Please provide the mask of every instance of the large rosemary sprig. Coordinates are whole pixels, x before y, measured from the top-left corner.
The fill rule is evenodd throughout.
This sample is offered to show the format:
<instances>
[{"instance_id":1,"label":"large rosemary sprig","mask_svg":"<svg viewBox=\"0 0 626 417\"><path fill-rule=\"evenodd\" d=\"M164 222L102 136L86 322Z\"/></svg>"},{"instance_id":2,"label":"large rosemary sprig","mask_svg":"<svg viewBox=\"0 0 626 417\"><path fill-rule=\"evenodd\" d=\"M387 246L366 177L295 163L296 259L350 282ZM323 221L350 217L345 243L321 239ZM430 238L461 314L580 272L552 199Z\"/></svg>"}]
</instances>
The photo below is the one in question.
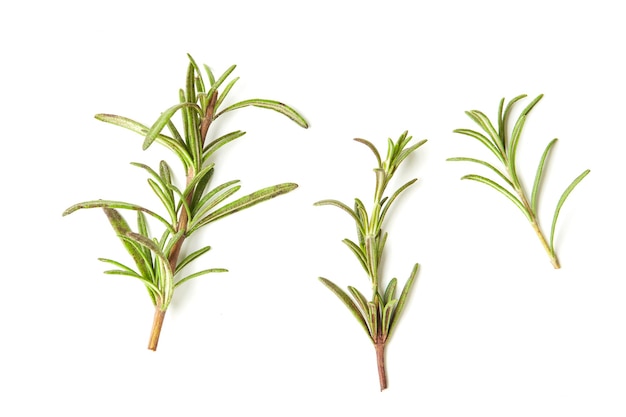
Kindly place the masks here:
<instances>
[{"instance_id":1,"label":"large rosemary sprig","mask_svg":"<svg viewBox=\"0 0 626 417\"><path fill-rule=\"evenodd\" d=\"M540 226L537 209L539 190L542 180L545 164L550 152L557 140L556 138L549 142L541 156L535 176L531 193L527 193L521 182L517 171L516 160L517 148L528 114L541 99L543 95L536 97L520 114L509 136L508 127L512 109L515 103L526 97L526 95L520 95L512 99L504 108L505 99L502 98L499 105L497 130L488 118L482 112L475 110L465 112L483 130L484 134L470 129L458 129L453 131L476 139L491 151L502 165L500 169L486 161L472 158L462 157L449 158L448 161L464 161L478 163L488 168L497 174L503 184L482 176L473 174L466 175L461 179L468 179L486 184L504 195L518 207L530 222L542 245L548 254L555 269L561 268L554 246L554 238L557 220L562 206L571 192L590 171L586 170L573 180L563 193L558 201L553 216L548 240Z\"/></svg>"},{"instance_id":2,"label":"large rosemary sprig","mask_svg":"<svg viewBox=\"0 0 626 417\"><path fill-rule=\"evenodd\" d=\"M213 154L224 145L244 135L243 131L234 131L210 140L209 131L213 123L222 114L247 106L252 106L274 110L288 117L302 127L307 129L308 123L296 110L280 102L262 99L250 99L223 107L224 100L238 79L234 78L226 84L220 94L219 90L236 67L231 65L217 80L210 68L205 65L204 70L208 79L207 85L203 72L190 55L185 88L179 91L179 103L164 111L151 128L125 117L108 114L97 114L96 119L128 129L144 136L143 149L147 149L155 141L172 151L182 163L186 180L184 188L180 188L174 183L171 169L167 162L161 161L157 170L140 163L132 163L149 174L148 184L162 203L165 214L161 215L136 204L107 200L93 200L71 206L64 212L64 216L80 209L91 208L102 208L116 233L135 264L135 269L117 261L104 258L99 259L115 267L106 274L124 275L138 279L144 284L155 307L155 314L148 349L156 350L164 318L175 289L182 284L194 278L211 273L228 271L222 268L212 268L186 275L183 273L186 266L210 250L210 246L203 246L180 259L181 249L191 235L203 227L219 219L295 189L298 184L284 183L265 188L227 203L228 199L240 189L239 180L230 181L213 188L209 187L214 171ZM137 215L137 228L133 231L118 209L135 211ZM161 233L153 237L149 230L146 214L164 227ZM171 118L178 112L182 117L182 128L176 126ZM170 133L163 132L166 127Z\"/></svg>"},{"instance_id":3,"label":"large rosemary sprig","mask_svg":"<svg viewBox=\"0 0 626 417\"><path fill-rule=\"evenodd\" d=\"M407 147L412 138L405 131L395 143L389 138L386 160L382 160L379 151L371 142L360 138L355 140L366 145L373 153L377 161L377 166L374 170L376 180L375 185L373 206L370 212L366 210L365 205L359 198L355 199L354 209L337 200L321 200L314 205L333 205L348 213L356 223L357 242L347 239L342 240L353 253L367 274L371 284L372 296L369 302L359 290L351 286L347 287L351 296L330 280L320 277L321 281L346 305L366 332L374 345L376 352L380 386L381 391L387 388L387 383L384 354L386 345L398 321L417 274L419 265L415 265L399 297L396 296L397 278L391 279L384 290L380 274L380 266L388 233L383 231L383 223L391 206L401 193L417 181L416 177L400 187L390 196L384 195L389 182L400 165L410 154L427 141L423 140L411 146Z\"/></svg>"}]
</instances>

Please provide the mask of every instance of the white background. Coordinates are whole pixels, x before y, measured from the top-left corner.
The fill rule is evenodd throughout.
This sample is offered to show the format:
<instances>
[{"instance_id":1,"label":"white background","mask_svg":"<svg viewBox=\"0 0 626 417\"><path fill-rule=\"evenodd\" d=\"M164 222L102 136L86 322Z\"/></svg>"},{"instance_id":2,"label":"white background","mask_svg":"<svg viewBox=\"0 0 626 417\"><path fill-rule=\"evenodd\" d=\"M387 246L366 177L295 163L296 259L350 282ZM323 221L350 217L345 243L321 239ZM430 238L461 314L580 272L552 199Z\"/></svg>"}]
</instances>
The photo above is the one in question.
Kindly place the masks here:
<instances>
[{"instance_id":1,"label":"white background","mask_svg":"<svg viewBox=\"0 0 626 417\"><path fill-rule=\"evenodd\" d=\"M100 2L6 2L0 7L2 150L2 273L0 295L0 416L298 416L302 415L531 416L626 416L626 282L624 272L623 129L626 66L623 59L626 34L620 2L498 1L367 2L115 1ZM142 137L93 119L98 112L116 113L149 124L176 101L178 88L183 87L188 53L220 73L233 63L240 80L231 93L231 101L257 97L281 100L297 108L312 124L305 131L280 115L259 109L244 109L223 120L214 134L240 128L249 134L221 150L216 159L218 180L242 179L242 193L280 182L298 182L298 190L210 225L200 239L214 248L197 267L225 267L231 272L202 277L179 289L168 312L157 353L146 350L153 310L142 284L129 278L105 275L98 257L127 259L100 210L83 211L61 218L62 211L75 202L100 198L127 200L157 208L142 171L129 165L132 160L154 165L165 157L179 173L180 167L159 145L141 152ZM340 240L354 235L350 218L335 208L311 205L322 198L371 200L374 160L368 150L351 139L364 136L384 150L387 137L397 138L405 130L429 141L403 165L393 186L416 176L421 179L400 200L386 229L390 232L384 276L405 280L416 261L422 265L412 297L387 352L389 390L379 393L373 347L344 306L316 278L321 276L368 291L367 278ZM546 94L529 117L519 152L521 177L529 186L540 154L550 138L560 137L550 160L540 207L546 228L559 194L586 167L592 170L563 207L555 242L563 267L554 271L525 218L510 202L484 185L458 180L464 173L486 173L472 164L445 162L449 156L487 157L485 148L472 139L451 133L454 128L474 127L463 111L478 108L494 118L500 98L523 94Z\"/></svg>"}]
</instances>

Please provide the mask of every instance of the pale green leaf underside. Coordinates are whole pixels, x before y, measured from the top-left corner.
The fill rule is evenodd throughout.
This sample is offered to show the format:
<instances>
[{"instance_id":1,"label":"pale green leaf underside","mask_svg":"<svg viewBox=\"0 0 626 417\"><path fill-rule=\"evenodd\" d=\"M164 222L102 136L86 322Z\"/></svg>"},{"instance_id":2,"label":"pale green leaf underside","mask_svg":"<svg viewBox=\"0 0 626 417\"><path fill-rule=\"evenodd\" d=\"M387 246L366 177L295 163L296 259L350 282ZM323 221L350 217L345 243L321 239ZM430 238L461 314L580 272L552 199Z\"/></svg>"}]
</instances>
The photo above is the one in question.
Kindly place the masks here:
<instances>
[{"instance_id":1,"label":"pale green leaf underside","mask_svg":"<svg viewBox=\"0 0 626 417\"><path fill-rule=\"evenodd\" d=\"M572 182L565 190L561 196L558 202L554 213L551 227L550 240L550 247L553 253L554 251L554 237L557 220L561 209L565 201L576 186L591 172L587 169L572 181Z\"/></svg>"}]
</instances>

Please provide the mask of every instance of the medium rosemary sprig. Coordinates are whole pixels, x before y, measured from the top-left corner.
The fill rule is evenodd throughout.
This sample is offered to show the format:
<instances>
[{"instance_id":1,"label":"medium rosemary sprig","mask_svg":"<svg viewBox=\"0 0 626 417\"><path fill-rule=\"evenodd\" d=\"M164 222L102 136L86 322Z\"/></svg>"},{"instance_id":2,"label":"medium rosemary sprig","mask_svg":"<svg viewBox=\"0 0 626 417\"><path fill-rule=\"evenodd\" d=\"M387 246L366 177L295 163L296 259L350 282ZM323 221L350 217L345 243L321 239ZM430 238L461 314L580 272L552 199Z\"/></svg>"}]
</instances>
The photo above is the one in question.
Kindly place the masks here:
<instances>
[{"instance_id":1,"label":"medium rosemary sprig","mask_svg":"<svg viewBox=\"0 0 626 417\"><path fill-rule=\"evenodd\" d=\"M509 136L508 127L512 109L515 103L526 97L526 95L520 95L512 99L504 108L505 98L501 99L498 112L497 130L488 118L482 112L475 110L465 112L483 130L484 134L470 129L458 129L453 131L476 139L491 151L502 165L500 169L486 161L472 158L462 157L449 158L448 161L462 161L473 162L484 166L495 172L503 184L482 176L473 174L466 175L461 179L468 179L486 184L504 195L518 207L530 222L542 245L548 254L551 262L555 269L561 268L554 246L554 239L556 224L562 205L573 190L591 170L586 170L573 180L563 193L558 201L553 215L549 238L547 240L540 226L537 212L539 189L541 185L545 164L550 152L557 140L556 138L549 142L541 156L535 176L532 190L529 195L521 183L517 170L516 161L517 148L528 114L541 99L543 95L536 97L520 114Z\"/></svg>"},{"instance_id":2,"label":"medium rosemary sprig","mask_svg":"<svg viewBox=\"0 0 626 417\"><path fill-rule=\"evenodd\" d=\"M369 214L360 198L355 199L354 209L337 200L323 200L314 204L318 206L325 205L336 206L350 215L356 224L357 242L347 239L342 240L353 253L369 277L373 297L368 301L364 295L353 286L348 287L351 296L330 280L320 277L321 281L346 305L366 332L376 351L380 387L381 391L387 388L387 383L384 354L386 345L398 321L417 274L419 265L415 265L399 297L396 296L397 278L391 279L384 290L379 270L388 233L383 231L383 223L391 206L401 193L417 181L416 177L400 187L390 196L384 196L388 184L401 163L414 151L427 141L423 140L411 146L407 147L412 138L405 131L395 143L389 138L386 160L382 160L379 151L371 142L363 139L354 139L370 148L376 158L377 166L374 170L376 179L373 206Z\"/></svg>"},{"instance_id":3,"label":"medium rosemary sprig","mask_svg":"<svg viewBox=\"0 0 626 417\"><path fill-rule=\"evenodd\" d=\"M156 350L164 318L175 289L187 281L205 274L228 271L222 268L212 268L186 275L183 273L186 266L210 250L210 246L201 247L180 259L181 249L191 235L203 227L219 219L295 189L298 184L284 183L265 188L227 203L228 199L240 189L239 180L230 181L213 188L209 187L214 171L213 154L224 145L244 135L243 131L234 131L209 141L209 129L220 115L247 106L252 106L273 110L286 116L305 129L309 125L295 109L277 101L261 99L250 99L223 107L224 100L238 79L231 79L220 94L219 90L236 67L232 65L217 79L206 64L204 68L208 82L193 58L189 56L190 61L187 72L185 89L179 91L179 103L169 108L149 127L125 117L108 114L99 114L94 116L99 120L125 128L144 136L143 150L156 141L174 153L182 164L186 181L184 188L179 188L173 181L172 171L167 162L161 161L157 170L140 163L131 163L149 173L148 184L163 205L164 216L133 203L108 200L93 200L73 205L64 212L64 216L84 208L102 208L114 230L134 262L135 268L110 259L99 259L115 267L106 274L131 276L144 284L155 308L155 314L148 349ZM120 209L134 211L137 215L137 226L134 232L119 211ZM163 225L162 232L154 236L150 233L146 215ZM182 119L182 128L175 125L171 117L180 112ZM166 127L170 133L163 132Z\"/></svg>"}]
</instances>

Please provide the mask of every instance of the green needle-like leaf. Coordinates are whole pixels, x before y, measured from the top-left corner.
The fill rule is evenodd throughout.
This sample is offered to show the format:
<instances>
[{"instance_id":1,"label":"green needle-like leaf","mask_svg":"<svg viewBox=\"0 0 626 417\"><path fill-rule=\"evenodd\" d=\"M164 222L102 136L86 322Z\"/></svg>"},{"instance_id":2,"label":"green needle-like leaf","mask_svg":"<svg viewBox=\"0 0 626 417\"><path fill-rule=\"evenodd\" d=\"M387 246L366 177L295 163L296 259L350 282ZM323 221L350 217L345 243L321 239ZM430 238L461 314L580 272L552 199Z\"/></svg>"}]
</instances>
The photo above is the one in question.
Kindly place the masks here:
<instances>
[{"instance_id":1,"label":"green needle-like leaf","mask_svg":"<svg viewBox=\"0 0 626 417\"><path fill-rule=\"evenodd\" d=\"M307 129L309 126L307 121L294 109L281 102L263 99L251 99L236 103L219 112L215 117L216 118L225 113L230 111L249 106L259 107L261 108L273 110L286 116L295 122L300 126Z\"/></svg>"},{"instance_id":2,"label":"green needle-like leaf","mask_svg":"<svg viewBox=\"0 0 626 417\"><path fill-rule=\"evenodd\" d=\"M382 168L382 161L379 153L375 146L370 142L364 139L359 138L355 138L354 140L363 144L367 146L373 153L376 159L378 164L378 168Z\"/></svg>"},{"instance_id":3,"label":"green needle-like leaf","mask_svg":"<svg viewBox=\"0 0 626 417\"><path fill-rule=\"evenodd\" d=\"M532 214L528 212L527 208L523 205L521 201L510 192L500 185L492 180L478 175L470 174L461 178L475 181L483 183L493 188L504 195L509 199L522 211L529 221L532 221Z\"/></svg>"},{"instance_id":4,"label":"green needle-like leaf","mask_svg":"<svg viewBox=\"0 0 626 417\"><path fill-rule=\"evenodd\" d=\"M202 255L209 251L211 249L210 245L202 248L195 251L187 256L181 261L178 264L175 271L175 274L177 274L181 271L189 264Z\"/></svg>"},{"instance_id":5,"label":"green needle-like leaf","mask_svg":"<svg viewBox=\"0 0 626 417\"><path fill-rule=\"evenodd\" d=\"M192 232L205 225L224 217L280 195L287 193L297 188L297 184L291 183L286 183L268 187L243 197L233 202L221 207L208 215L198 222L189 232Z\"/></svg>"},{"instance_id":6,"label":"green needle-like leaf","mask_svg":"<svg viewBox=\"0 0 626 417\"><path fill-rule=\"evenodd\" d=\"M472 137L478 140L486 146L501 162L506 163L502 155L499 151L497 147L488 139L483 135L478 132L472 130L466 129L457 129L452 132L461 134Z\"/></svg>"},{"instance_id":7,"label":"green needle-like leaf","mask_svg":"<svg viewBox=\"0 0 626 417\"><path fill-rule=\"evenodd\" d=\"M126 250L134 261L139 271L139 275L146 277L150 276L151 263L146 261L144 257L133 244L121 239L123 245ZM121 214L113 208L103 207L103 210L117 236L122 236L131 231L129 226ZM119 267L132 271L133 270L113 261L109 262ZM108 260L103 260L104 262L108 262Z\"/></svg>"},{"instance_id":8,"label":"green needle-like leaf","mask_svg":"<svg viewBox=\"0 0 626 417\"><path fill-rule=\"evenodd\" d=\"M472 162L480 164L487 167L497 174L501 178L512 188L514 187L510 180L498 169L488 162L473 158L461 157L455 157L451 158L448 158L447 161L459 161Z\"/></svg>"},{"instance_id":9,"label":"green needle-like leaf","mask_svg":"<svg viewBox=\"0 0 626 417\"><path fill-rule=\"evenodd\" d=\"M215 273L228 272L228 270L227 269L219 268L211 268L213 269L208 269L197 272L186 277L178 281L174 284L174 288L175 288L188 281L197 277L211 273Z\"/></svg>"},{"instance_id":10,"label":"green needle-like leaf","mask_svg":"<svg viewBox=\"0 0 626 417\"><path fill-rule=\"evenodd\" d=\"M352 286L348 286L349 291L351 292L358 305L363 316L366 317L369 311L368 302L366 298L359 290Z\"/></svg>"},{"instance_id":11,"label":"green needle-like leaf","mask_svg":"<svg viewBox=\"0 0 626 417\"><path fill-rule=\"evenodd\" d=\"M538 195L539 190L543 172L545 163L551 149L554 145L557 140L556 138L549 142L543 153L538 166L536 173L531 196L531 209L533 213L537 213Z\"/></svg>"},{"instance_id":12,"label":"green needle-like leaf","mask_svg":"<svg viewBox=\"0 0 626 417\"><path fill-rule=\"evenodd\" d=\"M160 200L170 216L172 224L176 223L176 218L177 218L175 210L175 204L173 200L174 199L170 199L170 194L161 189L156 182L151 179L148 179L148 182L151 188Z\"/></svg>"},{"instance_id":13,"label":"green needle-like leaf","mask_svg":"<svg viewBox=\"0 0 626 417\"><path fill-rule=\"evenodd\" d=\"M409 294L416 278L419 268L419 264L415 264L415 265L404 287L395 309L395 312L392 318L389 326L389 330L387 334L387 341L391 336L392 332L397 325L397 323L406 303Z\"/></svg>"},{"instance_id":14,"label":"green needle-like leaf","mask_svg":"<svg viewBox=\"0 0 626 417\"><path fill-rule=\"evenodd\" d=\"M367 265L367 261L365 253L363 252L361 248L352 241L349 239L344 239L343 242L347 245L357 258L362 267L364 268L366 272L370 272Z\"/></svg>"},{"instance_id":15,"label":"green needle-like leaf","mask_svg":"<svg viewBox=\"0 0 626 417\"><path fill-rule=\"evenodd\" d=\"M235 131L222 136L216 139L205 146L203 152L203 161L207 161L213 153L226 144L243 136L246 132L239 131Z\"/></svg>"},{"instance_id":16,"label":"green needle-like leaf","mask_svg":"<svg viewBox=\"0 0 626 417\"><path fill-rule=\"evenodd\" d=\"M337 207L343 210L351 216L352 216L357 224L363 226L361 219L357 216L356 212L342 202L335 200L322 200L313 204L316 206L320 206L329 205Z\"/></svg>"},{"instance_id":17,"label":"green needle-like leaf","mask_svg":"<svg viewBox=\"0 0 626 417\"><path fill-rule=\"evenodd\" d=\"M366 319L362 315L358 308L354 302L344 291L331 281L322 277L319 277L320 281L330 289L346 306L354 316L363 328L367 334L369 338L373 341L368 326Z\"/></svg>"},{"instance_id":18,"label":"green needle-like leaf","mask_svg":"<svg viewBox=\"0 0 626 417\"><path fill-rule=\"evenodd\" d=\"M380 220L378 220L382 223L388 211L392 204L398 197L402 192L412 185L417 181L417 178L411 180L406 183L393 193L391 197L387 200L381 213L380 214Z\"/></svg>"},{"instance_id":19,"label":"green needle-like leaf","mask_svg":"<svg viewBox=\"0 0 626 417\"><path fill-rule=\"evenodd\" d=\"M387 304L393 299L395 298L395 292L397 285L397 279L393 278L389 283L385 291L383 298L384 303Z\"/></svg>"},{"instance_id":20,"label":"green needle-like leaf","mask_svg":"<svg viewBox=\"0 0 626 417\"><path fill-rule=\"evenodd\" d=\"M145 151L157 138L161 133L163 129L168 123L175 113L179 110L183 108L188 108L197 112L202 117L202 112L199 106L195 103L185 102L173 106L163 112L157 120L148 131L147 133L142 147Z\"/></svg>"},{"instance_id":21,"label":"green needle-like leaf","mask_svg":"<svg viewBox=\"0 0 626 417\"><path fill-rule=\"evenodd\" d=\"M389 337L389 333L391 328L391 324L393 320L394 315L396 306L399 300L394 299L389 301L389 303L384 306L382 314L382 330L383 338L386 342Z\"/></svg>"},{"instance_id":22,"label":"green needle-like leaf","mask_svg":"<svg viewBox=\"0 0 626 417\"><path fill-rule=\"evenodd\" d=\"M215 106L216 109L219 109L224 100L234 85L239 79L239 77L236 77L227 84L218 99Z\"/></svg>"},{"instance_id":23,"label":"green needle-like leaf","mask_svg":"<svg viewBox=\"0 0 626 417\"><path fill-rule=\"evenodd\" d=\"M506 137L508 130L508 120L515 103L528 96L525 93L516 97L509 101L504 112L502 116L501 126L502 124L501 133L505 138L504 142L506 143Z\"/></svg>"},{"instance_id":24,"label":"green needle-like leaf","mask_svg":"<svg viewBox=\"0 0 626 417\"><path fill-rule=\"evenodd\" d=\"M173 232L172 226L163 218L157 214L149 210L137 205L118 201L104 200L94 200L76 204L70 207L63 212L63 216L68 215L80 209L97 208L127 209L130 210L141 211L149 215L163 223L169 230Z\"/></svg>"},{"instance_id":25,"label":"green needle-like leaf","mask_svg":"<svg viewBox=\"0 0 626 417\"><path fill-rule=\"evenodd\" d=\"M576 186L589 174L590 170L587 169L572 181L572 182L565 190L561 196L557 204L553 217L550 236L550 248L553 254L554 252L554 237L557 220L561 209L565 201Z\"/></svg>"},{"instance_id":26,"label":"green needle-like leaf","mask_svg":"<svg viewBox=\"0 0 626 417\"><path fill-rule=\"evenodd\" d=\"M156 295L162 297L162 295L157 287L153 283L141 276L131 271L121 270L107 270L103 273L110 275L120 275L127 276L138 279L147 287L149 291L150 291Z\"/></svg>"},{"instance_id":27,"label":"green needle-like leaf","mask_svg":"<svg viewBox=\"0 0 626 417\"><path fill-rule=\"evenodd\" d=\"M131 119L120 116L108 114L97 114L95 118L104 122L116 125L130 130L143 136L145 136L149 133L149 129L145 126ZM186 167L192 166L193 162L186 148L180 143L173 138L161 134L157 134L154 140L155 140L174 152L181 160Z\"/></svg>"},{"instance_id":28,"label":"green needle-like leaf","mask_svg":"<svg viewBox=\"0 0 626 417\"><path fill-rule=\"evenodd\" d=\"M234 180L223 184L209 191L195 206L195 211L193 214L194 219L197 219L231 195L240 189L240 185L232 188L230 187L241 182L238 180Z\"/></svg>"},{"instance_id":29,"label":"green needle-like leaf","mask_svg":"<svg viewBox=\"0 0 626 417\"><path fill-rule=\"evenodd\" d=\"M499 134L498 134L488 118L481 111L473 110L465 113L471 118L488 134L490 138L492 143L498 148L500 154L504 155L504 143Z\"/></svg>"}]
</instances>

